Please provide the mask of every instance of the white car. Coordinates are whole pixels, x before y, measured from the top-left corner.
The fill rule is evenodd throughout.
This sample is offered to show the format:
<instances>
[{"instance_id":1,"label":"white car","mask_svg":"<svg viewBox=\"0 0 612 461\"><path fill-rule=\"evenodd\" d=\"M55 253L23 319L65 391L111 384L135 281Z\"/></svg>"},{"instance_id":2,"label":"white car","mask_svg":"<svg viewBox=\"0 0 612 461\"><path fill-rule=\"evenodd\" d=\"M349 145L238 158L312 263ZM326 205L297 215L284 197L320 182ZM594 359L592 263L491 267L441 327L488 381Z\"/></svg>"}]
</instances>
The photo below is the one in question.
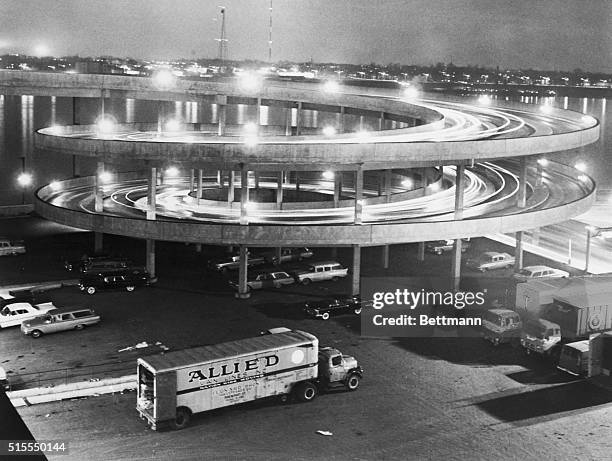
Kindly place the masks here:
<instances>
[{"instance_id":1,"label":"white car","mask_svg":"<svg viewBox=\"0 0 612 461\"><path fill-rule=\"evenodd\" d=\"M11 240L3 238L0 238L0 256L11 255L13 256L26 253L26 249L23 241L17 240Z\"/></svg>"},{"instance_id":2,"label":"white car","mask_svg":"<svg viewBox=\"0 0 612 461\"><path fill-rule=\"evenodd\" d=\"M15 303L5 305L0 312L0 328L4 328L14 326L20 326L23 321L29 320L46 313L51 310L56 308L51 301L43 304L34 305L24 302L17 302Z\"/></svg>"},{"instance_id":3,"label":"white car","mask_svg":"<svg viewBox=\"0 0 612 461\"><path fill-rule=\"evenodd\" d=\"M569 277L570 274L566 271L561 270L542 265L537 265L535 266L529 266L525 267L520 271L514 275L515 280L520 281L525 281L538 278L564 278Z\"/></svg>"}]
</instances>

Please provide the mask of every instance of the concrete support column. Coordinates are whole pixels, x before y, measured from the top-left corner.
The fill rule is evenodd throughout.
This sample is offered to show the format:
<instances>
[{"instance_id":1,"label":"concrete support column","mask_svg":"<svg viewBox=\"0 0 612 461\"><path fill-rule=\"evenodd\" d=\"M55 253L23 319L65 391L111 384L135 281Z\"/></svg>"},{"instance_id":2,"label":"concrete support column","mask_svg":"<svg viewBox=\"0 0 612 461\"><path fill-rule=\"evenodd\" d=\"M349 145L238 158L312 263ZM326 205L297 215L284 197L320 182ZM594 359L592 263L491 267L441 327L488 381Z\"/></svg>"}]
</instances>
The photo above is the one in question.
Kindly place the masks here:
<instances>
[{"instance_id":1,"label":"concrete support column","mask_svg":"<svg viewBox=\"0 0 612 461\"><path fill-rule=\"evenodd\" d=\"M360 276L361 254L361 249L359 245L352 245L353 253L352 263L351 280L351 295L356 295L360 294Z\"/></svg>"},{"instance_id":2,"label":"concrete support column","mask_svg":"<svg viewBox=\"0 0 612 461\"><path fill-rule=\"evenodd\" d=\"M222 172L221 170L217 170L217 183L219 188L222 188L223 185L222 180Z\"/></svg>"},{"instance_id":3,"label":"concrete support column","mask_svg":"<svg viewBox=\"0 0 612 461\"><path fill-rule=\"evenodd\" d=\"M249 288L247 284L248 268L248 247L245 245L240 245L239 258L238 290L236 297L241 299L245 299L250 297L250 293Z\"/></svg>"},{"instance_id":4,"label":"concrete support column","mask_svg":"<svg viewBox=\"0 0 612 461\"><path fill-rule=\"evenodd\" d=\"M98 253L102 252L103 248L103 233L99 232L94 232L94 252Z\"/></svg>"},{"instance_id":5,"label":"concrete support column","mask_svg":"<svg viewBox=\"0 0 612 461\"><path fill-rule=\"evenodd\" d=\"M377 195L380 197L382 195L384 188L384 178L385 180L384 172L379 172L377 175L378 182L377 180L378 188Z\"/></svg>"},{"instance_id":6,"label":"concrete support column","mask_svg":"<svg viewBox=\"0 0 612 461\"><path fill-rule=\"evenodd\" d=\"M286 112L285 129L285 136L291 136L291 129L292 113L292 109L293 108L289 107Z\"/></svg>"},{"instance_id":7,"label":"concrete support column","mask_svg":"<svg viewBox=\"0 0 612 461\"><path fill-rule=\"evenodd\" d=\"M225 136L226 124L226 119L227 95L216 95L215 102L218 108L218 136Z\"/></svg>"},{"instance_id":8,"label":"concrete support column","mask_svg":"<svg viewBox=\"0 0 612 461\"><path fill-rule=\"evenodd\" d=\"M296 198L299 193L300 189L300 185L299 172L297 171L295 171L295 182Z\"/></svg>"},{"instance_id":9,"label":"concrete support column","mask_svg":"<svg viewBox=\"0 0 612 461\"><path fill-rule=\"evenodd\" d=\"M235 173L233 169L229 171L228 180L228 205L229 203L230 207L234 200L235 182Z\"/></svg>"},{"instance_id":10,"label":"concrete support column","mask_svg":"<svg viewBox=\"0 0 612 461\"><path fill-rule=\"evenodd\" d=\"M334 173L334 207L338 208L342 191L342 172L338 171L337 171L335 172Z\"/></svg>"},{"instance_id":11,"label":"concrete support column","mask_svg":"<svg viewBox=\"0 0 612 461\"><path fill-rule=\"evenodd\" d=\"M520 208L525 208L526 204L527 165L527 158L524 156L519 159L519 180L517 195L517 206Z\"/></svg>"},{"instance_id":12,"label":"concrete support column","mask_svg":"<svg viewBox=\"0 0 612 461\"><path fill-rule=\"evenodd\" d=\"M343 133L345 130L345 108L344 106L340 106L338 130L339 133Z\"/></svg>"},{"instance_id":13,"label":"concrete support column","mask_svg":"<svg viewBox=\"0 0 612 461\"><path fill-rule=\"evenodd\" d=\"M73 96L72 101L72 125L80 125L80 109L79 98ZM72 177L78 177L77 170L77 156L72 154Z\"/></svg>"},{"instance_id":14,"label":"concrete support column","mask_svg":"<svg viewBox=\"0 0 612 461\"><path fill-rule=\"evenodd\" d=\"M276 205L277 209L281 209L282 207L283 195L283 178L284 172L280 170L277 174L277 182L276 201Z\"/></svg>"},{"instance_id":15,"label":"concrete support column","mask_svg":"<svg viewBox=\"0 0 612 461\"><path fill-rule=\"evenodd\" d=\"M151 277L156 277L155 254L155 240L151 239L146 239L146 269L150 276Z\"/></svg>"},{"instance_id":16,"label":"concrete support column","mask_svg":"<svg viewBox=\"0 0 612 461\"><path fill-rule=\"evenodd\" d=\"M537 163L536 164L536 187L542 186L543 180L543 167L541 159L538 159Z\"/></svg>"},{"instance_id":17,"label":"concrete support column","mask_svg":"<svg viewBox=\"0 0 612 461\"><path fill-rule=\"evenodd\" d=\"M196 192L197 204L199 205L202 197L203 191L203 171L202 169L198 169L197 182L197 188Z\"/></svg>"},{"instance_id":18,"label":"concrete support column","mask_svg":"<svg viewBox=\"0 0 612 461\"><path fill-rule=\"evenodd\" d=\"M417 253L417 261L422 262L424 261L425 257L425 242L418 242Z\"/></svg>"},{"instance_id":19,"label":"concrete support column","mask_svg":"<svg viewBox=\"0 0 612 461\"><path fill-rule=\"evenodd\" d=\"M524 254L523 247L523 232L519 231L515 233L515 258L514 271L519 272L523 267Z\"/></svg>"},{"instance_id":20,"label":"concrete support column","mask_svg":"<svg viewBox=\"0 0 612 461\"><path fill-rule=\"evenodd\" d=\"M337 260L338 255L338 251L337 247L332 247L331 250L330 256L333 260Z\"/></svg>"},{"instance_id":21,"label":"concrete support column","mask_svg":"<svg viewBox=\"0 0 612 461\"><path fill-rule=\"evenodd\" d=\"M384 245L382 248L382 265L384 269L388 269L389 267L389 261L390 249L389 245Z\"/></svg>"},{"instance_id":22,"label":"concrete support column","mask_svg":"<svg viewBox=\"0 0 612 461\"><path fill-rule=\"evenodd\" d=\"M148 204L146 214L146 220L156 220L156 200L157 178L157 168L150 168L148 177L147 186L147 202Z\"/></svg>"},{"instance_id":23,"label":"concrete support column","mask_svg":"<svg viewBox=\"0 0 612 461\"><path fill-rule=\"evenodd\" d=\"M103 213L103 196L102 181L101 176L104 172L104 162L97 162L97 167L96 176L94 182L94 211L97 213Z\"/></svg>"},{"instance_id":24,"label":"concrete support column","mask_svg":"<svg viewBox=\"0 0 612 461\"><path fill-rule=\"evenodd\" d=\"M358 169L355 173L355 201L354 224L362 224L363 196L363 170L360 165Z\"/></svg>"},{"instance_id":25,"label":"concrete support column","mask_svg":"<svg viewBox=\"0 0 612 461\"><path fill-rule=\"evenodd\" d=\"M363 115L360 115L359 120L359 130L362 131L364 130L364 126L365 118Z\"/></svg>"},{"instance_id":26,"label":"concrete support column","mask_svg":"<svg viewBox=\"0 0 612 461\"><path fill-rule=\"evenodd\" d=\"M392 176L392 171L388 169L384 171L385 179L385 185L386 203L390 203L391 196L392 180L391 182Z\"/></svg>"},{"instance_id":27,"label":"concrete support column","mask_svg":"<svg viewBox=\"0 0 612 461\"><path fill-rule=\"evenodd\" d=\"M192 167L192 169L190 169L189 186L189 193L191 193L194 191L195 179L195 171Z\"/></svg>"},{"instance_id":28,"label":"concrete support column","mask_svg":"<svg viewBox=\"0 0 612 461\"><path fill-rule=\"evenodd\" d=\"M281 262L282 251L282 247L276 247L275 252L275 258L276 264L280 264L282 261Z\"/></svg>"},{"instance_id":29,"label":"concrete support column","mask_svg":"<svg viewBox=\"0 0 612 461\"><path fill-rule=\"evenodd\" d=\"M202 251L202 245L201 243L197 243L195 246L195 249L197 253L201 253Z\"/></svg>"},{"instance_id":30,"label":"concrete support column","mask_svg":"<svg viewBox=\"0 0 612 461\"><path fill-rule=\"evenodd\" d=\"M465 178L465 165L457 165L456 170L457 174L456 179L455 202L454 213L454 219L459 220L463 219L464 198Z\"/></svg>"},{"instance_id":31,"label":"concrete support column","mask_svg":"<svg viewBox=\"0 0 612 461\"><path fill-rule=\"evenodd\" d=\"M302 102L298 102L297 112L296 123L296 135L299 136L301 135L302 123Z\"/></svg>"},{"instance_id":32,"label":"concrete support column","mask_svg":"<svg viewBox=\"0 0 612 461\"><path fill-rule=\"evenodd\" d=\"M240 225L248 225L247 206L249 199L248 174L248 170L242 163L240 168L241 176L241 184L240 217Z\"/></svg>"},{"instance_id":33,"label":"concrete support column","mask_svg":"<svg viewBox=\"0 0 612 461\"><path fill-rule=\"evenodd\" d=\"M105 114L105 91L102 87L100 97L100 112L101 116L104 116Z\"/></svg>"},{"instance_id":34,"label":"concrete support column","mask_svg":"<svg viewBox=\"0 0 612 461\"><path fill-rule=\"evenodd\" d=\"M257 98L256 109L256 124L258 132L257 133L259 136L259 128L261 124L261 98Z\"/></svg>"},{"instance_id":35,"label":"concrete support column","mask_svg":"<svg viewBox=\"0 0 612 461\"><path fill-rule=\"evenodd\" d=\"M255 171L254 173L255 185L255 189L259 189L260 173L259 171Z\"/></svg>"},{"instance_id":36,"label":"concrete support column","mask_svg":"<svg viewBox=\"0 0 612 461\"><path fill-rule=\"evenodd\" d=\"M451 266L451 272L452 286L454 291L459 291L460 287L461 266L462 244L462 239L456 239L454 243L452 255Z\"/></svg>"},{"instance_id":37,"label":"concrete support column","mask_svg":"<svg viewBox=\"0 0 612 461\"><path fill-rule=\"evenodd\" d=\"M380 113L380 116L378 120L379 121L378 126L378 131L382 131L384 127L385 114L382 110Z\"/></svg>"},{"instance_id":38,"label":"concrete support column","mask_svg":"<svg viewBox=\"0 0 612 461\"><path fill-rule=\"evenodd\" d=\"M456 170L455 210L454 217L455 220L463 220L464 197L465 177L465 165L457 165ZM451 274L452 288L456 291L458 291L460 287L461 263L462 247L462 239L456 239L453 248L451 266Z\"/></svg>"}]
</instances>

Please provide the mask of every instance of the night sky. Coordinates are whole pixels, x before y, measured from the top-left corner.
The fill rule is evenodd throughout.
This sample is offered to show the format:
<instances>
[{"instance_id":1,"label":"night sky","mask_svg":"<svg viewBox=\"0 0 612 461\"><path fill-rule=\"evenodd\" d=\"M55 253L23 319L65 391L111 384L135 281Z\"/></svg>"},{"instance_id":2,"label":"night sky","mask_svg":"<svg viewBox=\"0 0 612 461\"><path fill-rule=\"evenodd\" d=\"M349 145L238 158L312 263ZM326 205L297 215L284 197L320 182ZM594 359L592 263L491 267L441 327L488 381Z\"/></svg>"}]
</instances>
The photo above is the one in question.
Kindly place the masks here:
<instances>
[{"instance_id":1,"label":"night sky","mask_svg":"<svg viewBox=\"0 0 612 461\"><path fill-rule=\"evenodd\" d=\"M580 69L612 73L612 0L273 0L273 60L307 61L312 58L315 62L432 64L451 61L457 65L471 64L491 67L560 70ZM34 54L97 56L104 55L150 59L216 57L220 24L219 5L225 5L229 58L267 60L269 0L0 0L0 54L11 52Z\"/></svg>"}]
</instances>

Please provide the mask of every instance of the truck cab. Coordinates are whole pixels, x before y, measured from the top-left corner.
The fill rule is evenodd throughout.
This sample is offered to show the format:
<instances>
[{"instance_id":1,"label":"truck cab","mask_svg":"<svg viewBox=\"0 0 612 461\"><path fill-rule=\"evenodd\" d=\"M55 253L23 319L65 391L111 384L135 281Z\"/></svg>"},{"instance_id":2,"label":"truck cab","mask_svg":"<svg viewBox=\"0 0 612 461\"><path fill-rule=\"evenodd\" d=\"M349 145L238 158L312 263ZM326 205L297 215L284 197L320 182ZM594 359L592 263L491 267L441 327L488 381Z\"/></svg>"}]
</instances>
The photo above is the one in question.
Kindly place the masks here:
<instances>
[{"instance_id":1,"label":"truck cab","mask_svg":"<svg viewBox=\"0 0 612 461\"><path fill-rule=\"evenodd\" d=\"M496 346L505 342L519 341L522 327L522 322L518 313L508 309L490 309L484 313L482 321L482 332L484 339L488 340Z\"/></svg>"},{"instance_id":2,"label":"truck cab","mask_svg":"<svg viewBox=\"0 0 612 461\"><path fill-rule=\"evenodd\" d=\"M589 339L566 344L562 347L557 368L560 370L575 376L588 376L589 348Z\"/></svg>"},{"instance_id":3,"label":"truck cab","mask_svg":"<svg viewBox=\"0 0 612 461\"><path fill-rule=\"evenodd\" d=\"M555 346L561 342L561 330L559 324L542 319L528 321L525 325L524 330L521 336L521 344L527 354L534 352L541 354L550 354Z\"/></svg>"},{"instance_id":4,"label":"truck cab","mask_svg":"<svg viewBox=\"0 0 612 461\"><path fill-rule=\"evenodd\" d=\"M357 361L354 357L342 354L339 350L329 347L324 347L319 349L318 360L318 369L320 382L327 388L339 386L344 386L350 390L355 390L359 385L363 372L362 368L358 365Z\"/></svg>"}]
</instances>

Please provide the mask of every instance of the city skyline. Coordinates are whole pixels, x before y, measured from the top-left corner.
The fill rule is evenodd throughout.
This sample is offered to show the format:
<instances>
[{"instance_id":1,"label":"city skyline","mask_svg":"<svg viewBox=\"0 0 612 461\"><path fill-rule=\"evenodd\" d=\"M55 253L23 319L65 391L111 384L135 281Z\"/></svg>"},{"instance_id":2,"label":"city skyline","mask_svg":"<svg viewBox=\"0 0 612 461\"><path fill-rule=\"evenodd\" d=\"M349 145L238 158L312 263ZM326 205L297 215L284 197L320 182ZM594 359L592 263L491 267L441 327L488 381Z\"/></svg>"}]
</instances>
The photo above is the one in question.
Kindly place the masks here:
<instances>
[{"instance_id":1,"label":"city skyline","mask_svg":"<svg viewBox=\"0 0 612 461\"><path fill-rule=\"evenodd\" d=\"M272 60L360 63L433 64L437 62L452 62L457 65L477 65L489 67L565 70L580 69L597 72L612 72L612 5L605 1L574 2L567 0L553 0L537 4L523 0L510 3L479 0L345 1L325 2L318 0L297 3L286 0L273 0ZM0 54L15 52L35 55L128 56L140 59L213 58L217 55L220 26L220 8L216 2L157 0L153 9L145 0L104 2L63 0L50 4L34 0L15 2L2 0L3 22L0 34ZM269 0L229 0L222 3L226 10L226 32L230 59L266 60L268 56Z\"/></svg>"}]
</instances>

